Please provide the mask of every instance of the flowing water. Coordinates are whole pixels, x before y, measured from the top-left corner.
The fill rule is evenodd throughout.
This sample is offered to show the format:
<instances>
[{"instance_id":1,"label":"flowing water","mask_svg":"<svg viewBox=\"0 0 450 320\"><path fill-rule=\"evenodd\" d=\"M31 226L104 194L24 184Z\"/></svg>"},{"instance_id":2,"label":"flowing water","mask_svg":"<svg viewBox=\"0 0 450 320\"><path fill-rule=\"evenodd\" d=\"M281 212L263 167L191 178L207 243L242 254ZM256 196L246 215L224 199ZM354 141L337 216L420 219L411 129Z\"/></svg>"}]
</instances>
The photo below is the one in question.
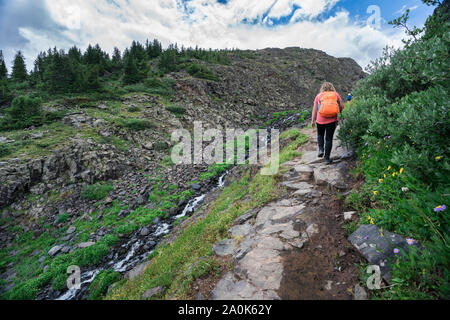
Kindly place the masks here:
<instances>
[{"instance_id":1,"label":"flowing water","mask_svg":"<svg viewBox=\"0 0 450 320\"><path fill-rule=\"evenodd\" d=\"M173 229L174 222L179 219L186 216L192 215L204 201L206 194L203 194L190 200L179 215L169 218L150 227L151 231L149 235L144 237L140 236L139 232L135 232L128 241L126 241L117 249L107 257L107 261L100 266L89 270L82 270L81 276L80 289L70 289L63 293L54 292L48 287L45 292L40 294L38 299L71 300L86 299L89 286L94 280L97 275L103 270L111 269L122 274L122 275L144 261L153 251L158 242ZM223 187L225 183L225 179L229 172L228 171L219 177L217 184L210 190Z\"/></svg>"}]
</instances>

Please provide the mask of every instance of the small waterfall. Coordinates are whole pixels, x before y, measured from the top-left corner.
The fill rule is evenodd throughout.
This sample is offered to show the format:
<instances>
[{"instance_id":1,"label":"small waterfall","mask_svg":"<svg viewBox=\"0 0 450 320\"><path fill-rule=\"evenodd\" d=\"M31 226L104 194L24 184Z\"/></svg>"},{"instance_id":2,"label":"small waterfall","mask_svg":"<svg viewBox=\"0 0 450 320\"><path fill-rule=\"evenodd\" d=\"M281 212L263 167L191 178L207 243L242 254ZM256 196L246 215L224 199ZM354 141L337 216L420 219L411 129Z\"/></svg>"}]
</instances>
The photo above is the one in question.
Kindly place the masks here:
<instances>
[{"instance_id":1,"label":"small waterfall","mask_svg":"<svg viewBox=\"0 0 450 320\"><path fill-rule=\"evenodd\" d=\"M137 240L135 235L131 240L121 245L121 247L129 250L123 260L117 261L121 255L117 252L110 258L110 261L103 265L103 267L83 272L81 284L82 289L70 289L56 299L57 300L71 300L79 298L84 298L82 295L86 293L86 287L93 282L96 276L103 270L108 269L112 269L117 272L124 273L143 261L153 250L139 254L135 254L146 244L146 239ZM174 217L171 221L175 221L178 219L194 212L204 200L207 194L202 194L189 201L187 205L183 209L182 213ZM150 237L155 239L168 234L171 230L172 225L168 223L162 222L156 225L155 231L151 233ZM216 187L214 188L221 188L224 186L226 177L229 173L228 170L219 177Z\"/></svg>"},{"instance_id":2,"label":"small waterfall","mask_svg":"<svg viewBox=\"0 0 450 320\"><path fill-rule=\"evenodd\" d=\"M82 277L82 281L80 284L81 288L84 285L89 284L94 280L96 276L102 269L97 269L84 273ZM73 288L71 289L70 289L64 294L55 300L70 300L74 299L79 291L79 289Z\"/></svg>"},{"instance_id":3,"label":"small waterfall","mask_svg":"<svg viewBox=\"0 0 450 320\"><path fill-rule=\"evenodd\" d=\"M142 244L141 241L137 241L137 242L133 244L130 251L128 252L126 257L122 260L113 265L113 269L118 272L122 272L126 271L127 267L127 265L125 264L130 258L134 256L135 252L141 245Z\"/></svg>"}]
</instances>

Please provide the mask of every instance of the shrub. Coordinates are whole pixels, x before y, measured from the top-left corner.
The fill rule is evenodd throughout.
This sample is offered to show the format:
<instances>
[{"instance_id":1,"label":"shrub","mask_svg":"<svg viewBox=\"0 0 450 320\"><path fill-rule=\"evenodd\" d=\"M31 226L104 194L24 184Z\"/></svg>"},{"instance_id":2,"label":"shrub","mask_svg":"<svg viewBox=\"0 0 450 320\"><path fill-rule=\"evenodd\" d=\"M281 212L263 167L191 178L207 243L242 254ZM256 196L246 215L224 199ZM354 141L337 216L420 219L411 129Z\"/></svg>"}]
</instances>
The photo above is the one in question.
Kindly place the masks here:
<instances>
[{"instance_id":1,"label":"shrub","mask_svg":"<svg viewBox=\"0 0 450 320\"><path fill-rule=\"evenodd\" d=\"M12 153L11 149L8 145L4 144L0 144L0 158L3 157L5 157Z\"/></svg>"},{"instance_id":2,"label":"shrub","mask_svg":"<svg viewBox=\"0 0 450 320\"><path fill-rule=\"evenodd\" d=\"M132 106L128 108L128 111L131 112L139 112L140 110L140 108L136 106Z\"/></svg>"},{"instance_id":3,"label":"shrub","mask_svg":"<svg viewBox=\"0 0 450 320\"><path fill-rule=\"evenodd\" d=\"M89 288L89 295L88 300L100 300L107 291L110 285L120 280L120 273L113 270L102 270L95 278L91 284Z\"/></svg>"},{"instance_id":4,"label":"shrub","mask_svg":"<svg viewBox=\"0 0 450 320\"><path fill-rule=\"evenodd\" d=\"M145 92L152 94L155 94L163 96L171 96L173 93L173 88L175 84L175 80L171 78L165 78L161 80L160 80L156 78L150 78L146 80L145 79L144 83L146 86Z\"/></svg>"},{"instance_id":5,"label":"shrub","mask_svg":"<svg viewBox=\"0 0 450 320\"><path fill-rule=\"evenodd\" d=\"M21 96L14 99L10 107L5 110L6 114L5 117L0 120L0 130L10 130L23 129L32 126L39 126L60 119L64 116L64 112L46 112L41 110L40 106L41 100L37 98L33 98L25 96Z\"/></svg>"},{"instance_id":6,"label":"shrub","mask_svg":"<svg viewBox=\"0 0 450 320\"><path fill-rule=\"evenodd\" d=\"M218 81L220 80L213 72L206 67L199 64L194 63L190 63L186 68L186 71L191 75L195 77L209 80Z\"/></svg>"},{"instance_id":7,"label":"shrub","mask_svg":"<svg viewBox=\"0 0 450 320\"><path fill-rule=\"evenodd\" d=\"M178 116L181 116L185 114L186 110L185 108L177 106L167 106L166 109L167 110L173 113Z\"/></svg>"},{"instance_id":8,"label":"shrub","mask_svg":"<svg viewBox=\"0 0 450 320\"><path fill-rule=\"evenodd\" d=\"M137 131L149 129L154 127L154 125L151 121L143 119L131 118L132 119L127 119L119 121L117 124L121 127Z\"/></svg>"},{"instance_id":9,"label":"shrub","mask_svg":"<svg viewBox=\"0 0 450 320\"><path fill-rule=\"evenodd\" d=\"M407 42L404 49L396 51L385 50L384 56L372 64L369 76L358 83L353 91L355 98L344 110L345 121L338 133L342 141L356 148L360 162L359 169L365 175L365 185L345 201L363 214L363 221L372 221L380 227L420 241L426 249L421 252L412 251L409 255L392 262L393 272L393 286L379 294L382 298L399 299L448 298L450 293L449 254L448 247L450 224L450 217L445 210L433 210L440 205L449 204L450 151L448 144L450 110L448 104L450 100L448 71L450 67L448 57L450 49L449 24L442 22L441 28L426 30L423 37L413 42ZM435 15L427 20L427 25L438 19Z\"/></svg>"},{"instance_id":10,"label":"shrub","mask_svg":"<svg viewBox=\"0 0 450 320\"><path fill-rule=\"evenodd\" d=\"M69 214L67 213L63 213L65 214L61 214L58 218L57 222L59 223L63 223L67 222L68 218L69 218Z\"/></svg>"},{"instance_id":11,"label":"shrub","mask_svg":"<svg viewBox=\"0 0 450 320\"><path fill-rule=\"evenodd\" d=\"M155 143L154 148L157 151L164 151L168 149L169 147L167 143L165 142L164 142L159 141Z\"/></svg>"},{"instance_id":12,"label":"shrub","mask_svg":"<svg viewBox=\"0 0 450 320\"><path fill-rule=\"evenodd\" d=\"M101 183L96 183L98 184L89 185L83 188L82 192L81 194L83 198L93 200L100 200L105 198L114 188L111 184Z\"/></svg>"}]
</instances>

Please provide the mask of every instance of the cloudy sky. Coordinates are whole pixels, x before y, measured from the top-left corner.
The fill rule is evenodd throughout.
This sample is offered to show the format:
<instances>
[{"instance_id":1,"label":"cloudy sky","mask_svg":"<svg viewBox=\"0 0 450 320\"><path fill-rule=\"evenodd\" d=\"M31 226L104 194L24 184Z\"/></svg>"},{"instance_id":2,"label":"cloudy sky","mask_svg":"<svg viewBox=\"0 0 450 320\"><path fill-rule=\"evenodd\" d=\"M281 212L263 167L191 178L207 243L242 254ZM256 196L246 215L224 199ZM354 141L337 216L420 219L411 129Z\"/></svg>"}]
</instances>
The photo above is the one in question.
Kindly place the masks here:
<instances>
[{"instance_id":1,"label":"cloudy sky","mask_svg":"<svg viewBox=\"0 0 450 320\"><path fill-rule=\"evenodd\" d=\"M403 31L393 29L387 22L397 17L409 7L411 11L411 24L421 26L433 9L422 4L420 0L217 0L0 0L0 48L9 67L16 51L22 50L26 58L27 65L30 70L37 54L54 46L65 49L76 45L84 50L89 43L94 44L99 43L104 50L111 52L116 45L122 50L134 40L159 39L164 46L176 42L180 45L216 48L260 49L270 47L283 48L293 46L319 49L338 57L351 57L364 67L373 59L378 57L386 45L402 46L401 40L404 36Z\"/></svg>"}]
</instances>

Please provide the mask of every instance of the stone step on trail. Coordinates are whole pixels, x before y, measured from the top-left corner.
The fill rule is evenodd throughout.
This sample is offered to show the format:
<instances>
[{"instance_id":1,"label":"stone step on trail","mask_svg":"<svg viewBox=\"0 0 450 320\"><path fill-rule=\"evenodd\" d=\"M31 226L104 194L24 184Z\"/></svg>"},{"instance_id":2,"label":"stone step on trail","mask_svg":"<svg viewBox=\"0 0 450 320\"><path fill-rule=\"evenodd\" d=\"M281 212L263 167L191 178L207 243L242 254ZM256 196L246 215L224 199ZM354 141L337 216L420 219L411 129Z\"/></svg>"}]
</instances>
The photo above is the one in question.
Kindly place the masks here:
<instances>
[{"instance_id":1,"label":"stone step on trail","mask_svg":"<svg viewBox=\"0 0 450 320\"><path fill-rule=\"evenodd\" d=\"M227 239L219 242L213 246L213 251L219 255L231 255L235 263L235 268L221 279L211 294L211 299L220 300L224 299L235 300L243 300L247 299L254 300L280 299L276 291L280 286L283 273L283 267L281 259L282 252L302 247L309 237L318 232L317 225L308 225L303 232L296 231L294 226L296 219L304 214L305 204L295 199L285 199L266 205L256 214L254 224L246 221L242 224L237 224L229 230L231 238L236 237L242 238L237 246L234 239Z\"/></svg>"},{"instance_id":2,"label":"stone step on trail","mask_svg":"<svg viewBox=\"0 0 450 320\"><path fill-rule=\"evenodd\" d=\"M314 178L315 184L323 186L328 186L334 189L345 190L350 186L347 182L349 179L348 173L349 169L349 166L347 162L342 162L335 164L318 166L314 168Z\"/></svg>"},{"instance_id":3,"label":"stone step on trail","mask_svg":"<svg viewBox=\"0 0 450 320\"><path fill-rule=\"evenodd\" d=\"M311 166L305 165L295 165L295 166L288 171L288 172L283 175L283 180L286 181L299 181L297 182L305 181L309 181L312 179L314 170Z\"/></svg>"}]
</instances>

